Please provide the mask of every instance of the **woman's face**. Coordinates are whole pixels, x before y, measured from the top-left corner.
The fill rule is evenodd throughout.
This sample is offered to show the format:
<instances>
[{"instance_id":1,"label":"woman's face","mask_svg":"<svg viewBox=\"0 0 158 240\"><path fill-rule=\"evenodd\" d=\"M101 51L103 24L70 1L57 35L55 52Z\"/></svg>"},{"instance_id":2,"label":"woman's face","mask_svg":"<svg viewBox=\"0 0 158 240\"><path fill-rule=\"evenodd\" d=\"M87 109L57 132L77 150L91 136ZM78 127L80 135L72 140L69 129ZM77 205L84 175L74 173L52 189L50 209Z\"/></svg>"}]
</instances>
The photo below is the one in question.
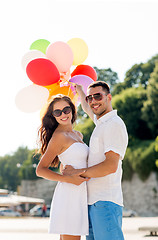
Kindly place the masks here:
<instances>
[{"instance_id":1,"label":"woman's face","mask_svg":"<svg viewBox=\"0 0 158 240\"><path fill-rule=\"evenodd\" d=\"M68 103L64 100L60 100L60 101L55 103L53 109L53 113L52 113L58 123L62 125L68 125L73 123L71 123L72 117L72 110L69 104L70 103Z\"/></svg>"}]
</instances>

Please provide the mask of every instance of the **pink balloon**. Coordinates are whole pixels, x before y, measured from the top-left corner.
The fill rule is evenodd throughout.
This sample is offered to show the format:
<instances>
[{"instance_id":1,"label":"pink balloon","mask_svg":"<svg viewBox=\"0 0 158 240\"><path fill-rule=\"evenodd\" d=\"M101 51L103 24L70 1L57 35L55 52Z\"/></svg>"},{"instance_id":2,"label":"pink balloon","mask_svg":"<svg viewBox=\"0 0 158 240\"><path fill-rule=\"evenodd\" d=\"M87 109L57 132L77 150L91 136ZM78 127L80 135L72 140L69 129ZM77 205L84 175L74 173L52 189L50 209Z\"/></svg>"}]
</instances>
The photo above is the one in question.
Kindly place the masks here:
<instances>
[{"instance_id":1,"label":"pink balloon","mask_svg":"<svg viewBox=\"0 0 158 240\"><path fill-rule=\"evenodd\" d=\"M68 44L60 41L53 43L49 45L46 51L46 55L48 59L52 61L56 66L60 73L61 72L67 72L70 68L73 62L73 54L72 50Z\"/></svg>"},{"instance_id":2,"label":"pink balloon","mask_svg":"<svg viewBox=\"0 0 158 240\"><path fill-rule=\"evenodd\" d=\"M82 85L83 89L86 95L87 93L87 89L89 85L93 82L94 82L91 78L85 75L77 75L73 77L69 80L69 82L76 83L80 85ZM75 90L75 89L72 84L71 88L74 94L76 93Z\"/></svg>"}]
</instances>

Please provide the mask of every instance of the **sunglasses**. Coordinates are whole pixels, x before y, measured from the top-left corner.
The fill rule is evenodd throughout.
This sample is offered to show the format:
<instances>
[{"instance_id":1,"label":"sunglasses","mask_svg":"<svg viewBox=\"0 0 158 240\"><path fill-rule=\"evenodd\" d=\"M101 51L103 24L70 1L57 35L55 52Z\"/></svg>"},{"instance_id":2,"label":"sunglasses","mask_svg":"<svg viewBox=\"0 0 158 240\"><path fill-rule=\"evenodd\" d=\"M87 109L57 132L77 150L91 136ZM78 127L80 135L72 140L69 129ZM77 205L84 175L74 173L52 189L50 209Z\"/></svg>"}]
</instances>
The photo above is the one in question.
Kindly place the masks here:
<instances>
[{"instance_id":1,"label":"sunglasses","mask_svg":"<svg viewBox=\"0 0 158 240\"><path fill-rule=\"evenodd\" d=\"M61 113L68 114L72 111L70 110L72 110L70 106L67 106L62 109L63 110L58 109L54 110L52 114L53 114L54 117L59 117L63 114Z\"/></svg>"},{"instance_id":2,"label":"sunglasses","mask_svg":"<svg viewBox=\"0 0 158 240\"><path fill-rule=\"evenodd\" d=\"M104 94L101 93L97 93L92 95L88 95L88 96L87 95L85 99L86 99L86 101L87 103L91 103L94 98L96 101L101 101L103 99L103 96ZM106 95L106 94L105 95Z\"/></svg>"}]
</instances>

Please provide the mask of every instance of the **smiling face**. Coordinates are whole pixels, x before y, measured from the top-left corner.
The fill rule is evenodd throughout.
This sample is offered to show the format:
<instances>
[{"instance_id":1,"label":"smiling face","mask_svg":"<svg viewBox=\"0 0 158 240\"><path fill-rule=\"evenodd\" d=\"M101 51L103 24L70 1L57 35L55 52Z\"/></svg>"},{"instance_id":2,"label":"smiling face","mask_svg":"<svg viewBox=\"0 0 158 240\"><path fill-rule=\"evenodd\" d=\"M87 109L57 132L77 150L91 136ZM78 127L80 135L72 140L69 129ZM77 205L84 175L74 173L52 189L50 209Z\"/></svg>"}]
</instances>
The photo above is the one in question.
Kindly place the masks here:
<instances>
[{"instance_id":1,"label":"smiling face","mask_svg":"<svg viewBox=\"0 0 158 240\"><path fill-rule=\"evenodd\" d=\"M72 121L72 111L73 110L69 111L70 104L69 106L68 102L64 101L65 100L61 100L55 103L54 104L53 108L53 112L56 110L63 110L62 114L58 117L54 116L57 122L62 125L67 125L72 124L71 119ZM70 113L67 113L68 112Z\"/></svg>"},{"instance_id":2,"label":"smiling face","mask_svg":"<svg viewBox=\"0 0 158 240\"><path fill-rule=\"evenodd\" d=\"M88 95L92 95L97 93L101 93L102 95L102 99L100 101L96 101L93 97L91 102L89 102L89 106L90 106L93 112L97 117L98 118L102 117L104 115L110 111L111 111L112 107L111 109L111 94L107 94L103 89L102 86L96 86L98 87L90 88L88 90Z\"/></svg>"}]
</instances>

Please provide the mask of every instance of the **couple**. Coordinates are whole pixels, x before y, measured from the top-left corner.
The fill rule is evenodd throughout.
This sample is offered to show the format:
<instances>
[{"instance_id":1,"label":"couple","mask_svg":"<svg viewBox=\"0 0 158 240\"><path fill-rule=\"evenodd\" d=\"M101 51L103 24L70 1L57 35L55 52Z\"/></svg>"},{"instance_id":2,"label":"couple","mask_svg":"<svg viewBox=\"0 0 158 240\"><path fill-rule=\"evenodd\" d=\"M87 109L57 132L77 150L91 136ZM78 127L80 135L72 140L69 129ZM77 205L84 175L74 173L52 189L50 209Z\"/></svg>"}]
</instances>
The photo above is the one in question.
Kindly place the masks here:
<instances>
[{"instance_id":1,"label":"couple","mask_svg":"<svg viewBox=\"0 0 158 240\"><path fill-rule=\"evenodd\" d=\"M88 94L86 97L81 86L76 85L76 89L81 99L81 103L84 111L89 115L96 125L91 137L90 142L89 151L86 144L83 143L83 138L81 133L73 130L72 126L76 118L75 106L67 96L59 95L55 96L49 105L46 113L43 118L40 130L41 149L42 157L36 169L36 174L41 177L58 182L57 186L55 190L51 207L49 233L60 234L60 240L80 240L82 235L86 235L87 240L123 240L122 225L122 211L123 201L121 185L122 169L122 161L124 157L128 141L127 131L124 123L121 118L117 115L117 111L112 109L111 100L112 98L109 87L105 82L97 81L88 86ZM49 170L49 166L57 166L60 160L62 175ZM88 158L88 168L87 165L87 156ZM87 202L87 194L88 196L88 205Z\"/></svg>"}]
</instances>

